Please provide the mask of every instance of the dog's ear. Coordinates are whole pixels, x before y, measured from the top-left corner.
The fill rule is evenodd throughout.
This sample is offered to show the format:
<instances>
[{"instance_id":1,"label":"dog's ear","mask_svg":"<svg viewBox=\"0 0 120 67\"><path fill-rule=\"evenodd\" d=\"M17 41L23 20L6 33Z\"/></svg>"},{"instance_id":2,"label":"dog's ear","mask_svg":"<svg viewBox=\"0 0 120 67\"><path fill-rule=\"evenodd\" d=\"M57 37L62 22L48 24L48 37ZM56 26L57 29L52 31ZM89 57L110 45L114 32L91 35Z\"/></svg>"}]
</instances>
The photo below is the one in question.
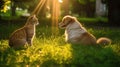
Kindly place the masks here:
<instances>
[{"instance_id":1,"label":"dog's ear","mask_svg":"<svg viewBox=\"0 0 120 67\"><path fill-rule=\"evenodd\" d=\"M70 22L74 22L78 19L75 17L71 17L71 18Z\"/></svg>"},{"instance_id":2,"label":"dog's ear","mask_svg":"<svg viewBox=\"0 0 120 67\"><path fill-rule=\"evenodd\" d=\"M77 21L76 17L75 17L68 15L64 17L63 17L62 21L66 20L67 18L68 22L71 22L69 23Z\"/></svg>"}]
</instances>

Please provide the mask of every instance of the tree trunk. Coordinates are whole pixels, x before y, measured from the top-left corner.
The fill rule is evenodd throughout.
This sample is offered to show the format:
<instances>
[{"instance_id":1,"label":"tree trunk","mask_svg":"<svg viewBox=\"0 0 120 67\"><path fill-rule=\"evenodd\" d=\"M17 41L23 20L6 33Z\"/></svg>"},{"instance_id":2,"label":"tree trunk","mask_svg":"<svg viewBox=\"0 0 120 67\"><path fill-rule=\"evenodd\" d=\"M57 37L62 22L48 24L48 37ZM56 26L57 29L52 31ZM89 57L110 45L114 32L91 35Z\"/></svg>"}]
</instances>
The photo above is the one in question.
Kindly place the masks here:
<instances>
[{"instance_id":1,"label":"tree trunk","mask_svg":"<svg viewBox=\"0 0 120 67\"><path fill-rule=\"evenodd\" d=\"M16 7L13 1L12 0L11 7L11 14L12 16L16 16Z\"/></svg>"},{"instance_id":2,"label":"tree trunk","mask_svg":"<svg viewBox=\"0 0 120 67\"><path fill-rule=\"evenodd\" d=\"M86 5L84 6L86 7L85 10L87 17L93 17L95 12L95 3L93 2L91 2L88 0Z\"/></svg>"},{"instance_id":3,"label":"tree trunk","mask_svg":"<svg viewBox=\"0 0 120 67\"><path fill-rule=\"evenodd\" d=\"M108 14L109 22L112 24L120 26L120 4L119 0L108 0Z\"/></svg>"},{"instance_id":4,"label":"tree trunk","mask_svg":"<svg viewBox=\"0 0 120 67\"><path fill-rule=\"evenodd\" d=\"M102 0L96 0L96 16L104 16L106 12L106 4L104 4L103 5Z\"/></svg>"}]
</instances>

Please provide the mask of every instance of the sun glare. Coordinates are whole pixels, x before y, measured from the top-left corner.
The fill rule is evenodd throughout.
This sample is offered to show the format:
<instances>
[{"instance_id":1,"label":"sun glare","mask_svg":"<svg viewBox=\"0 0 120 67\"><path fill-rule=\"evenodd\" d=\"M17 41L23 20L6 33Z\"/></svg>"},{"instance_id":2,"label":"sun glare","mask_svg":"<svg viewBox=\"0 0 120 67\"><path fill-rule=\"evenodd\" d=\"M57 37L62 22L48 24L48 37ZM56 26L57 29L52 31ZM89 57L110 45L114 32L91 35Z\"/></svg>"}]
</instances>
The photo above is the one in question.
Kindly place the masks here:
<instances>
[{"instance_id":1,"label":"sun glare","mask_svg":"<svg viewBox=\"0 0 120 67\"><path fill-rule=\"evenodd\" d=\"M33 14L34 14L38 15L40 11L41 9L42 11L42 8L46 3L47 7L46 8L50 11L48 12L52 12L50 13L45 17L50 18L51 17L52 21L51 25L52 23L52 32L55 33L53 32L57 33L55 32L59 30L54 28L59 28L57 27L58 25L58 21L60 14L60 3L64 2L62 1L64 0L51 0L53 1L49 0L40 0L38 4L32 13ZM52 7L51 5L52 3ZM52 9L52 10L51 11L51 9Z\"/></svg>"},{"instance_id":2,"label":"sun glare","mask_svg":"<svg viewBox=\"0 0 120 67\"><path fill-rule=\"evenodd\" d=\"M61 3L64 1L62 0L57 0Z\"/></svg>"}]
</instances>

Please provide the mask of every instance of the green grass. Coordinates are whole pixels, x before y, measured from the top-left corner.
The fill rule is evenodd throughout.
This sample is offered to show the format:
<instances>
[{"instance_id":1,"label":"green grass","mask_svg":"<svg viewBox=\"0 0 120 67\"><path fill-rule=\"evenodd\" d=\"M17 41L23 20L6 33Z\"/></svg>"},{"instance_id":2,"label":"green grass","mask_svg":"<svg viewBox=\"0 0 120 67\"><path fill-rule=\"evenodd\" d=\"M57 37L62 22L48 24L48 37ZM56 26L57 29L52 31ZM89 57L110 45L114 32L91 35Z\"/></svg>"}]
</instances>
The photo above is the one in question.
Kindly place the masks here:
<instances>
[{"instance_id":1,"label":"green grass","mask_svg":"<svg viewBox=\"0 0 120 67\"><path fill-rule=\"evenodd\" d=\"M95 18L79 18L77 19L81 22L87 23L91 23L102 22L103 23L104 21L104 23L108 22L108 18L106 17L97 17Z\"/></svg>"},{"instance_id":2,"label":"green grass","mask_svg":"<svg viewBox=\"0 0 120 67\"><path fill-rule=\"evenodd\" d=\"M36 35L36 36L34 39L33 45L31 46L24 47L23 49L19 50L15 50L9 47L8 44L8 38L11 32L21 26L16 25L12 24L14 25L8 25L6 28L5 25L0 25L1 29L0 27L0 67L27 67L25 66L34 67L38 67L36 66L45 67L119 67L120 63L120 36L119 38L120 34L119 28L111 28L107 27L97 28L92 27L88 28L87 26L88 31L96 36L96 38L102 37L105 36L109 38L113 41L111 45L102 46L100 47L88 46L68 44L69 43L64 42L64 38L63 33L64 35L64 30L60 30L58 35L56 35L52 34L51 29L50 27L46 26L37 26Z\"/></svg>"}]
</instances>

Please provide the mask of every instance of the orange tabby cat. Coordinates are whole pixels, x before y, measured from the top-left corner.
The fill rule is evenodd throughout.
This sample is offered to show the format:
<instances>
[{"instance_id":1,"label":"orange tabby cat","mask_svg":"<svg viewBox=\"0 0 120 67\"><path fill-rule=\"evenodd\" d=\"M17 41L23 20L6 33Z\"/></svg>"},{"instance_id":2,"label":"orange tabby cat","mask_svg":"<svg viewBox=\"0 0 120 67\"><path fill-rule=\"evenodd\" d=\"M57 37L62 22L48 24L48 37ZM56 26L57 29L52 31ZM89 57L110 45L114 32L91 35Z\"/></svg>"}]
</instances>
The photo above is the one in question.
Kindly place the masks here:
<instances>
[{"instance_id":1,"label":"orange tabby cat","mask_svg":"<svg viewBox=\"0 0 120 67\"><path fill-rule=\"evenodd\" d=\"M30 45L32 45L32 41L34 37L35 33L35 29L36 25L40 24L39 23L37 17L34 15L33 15L29 17L26 23L22 28L18 29L12 33L9 39L9 46L14 48L18 48L25 45L27 43Z\"/></svg>"}]
</instances>

